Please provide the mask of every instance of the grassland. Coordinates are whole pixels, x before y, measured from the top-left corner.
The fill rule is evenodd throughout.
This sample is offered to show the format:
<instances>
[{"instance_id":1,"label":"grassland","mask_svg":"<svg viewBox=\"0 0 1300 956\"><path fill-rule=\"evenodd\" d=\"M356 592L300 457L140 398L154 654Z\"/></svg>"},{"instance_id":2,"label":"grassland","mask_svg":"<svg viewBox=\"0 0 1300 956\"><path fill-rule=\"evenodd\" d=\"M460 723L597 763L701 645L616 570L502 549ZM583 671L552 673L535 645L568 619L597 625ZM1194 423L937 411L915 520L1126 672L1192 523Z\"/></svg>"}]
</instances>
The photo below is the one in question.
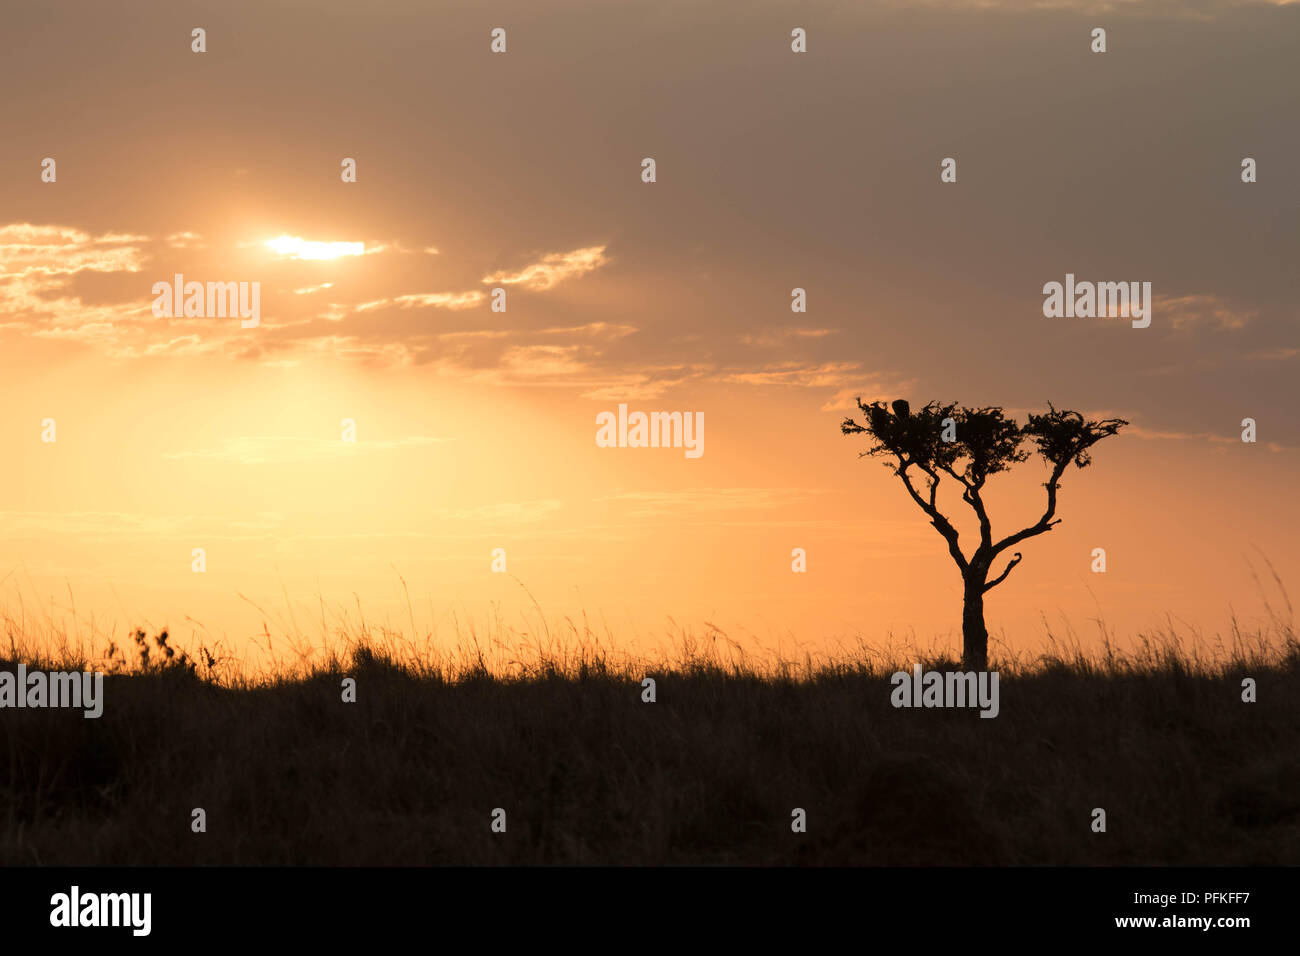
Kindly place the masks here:
<instances>
[{"instance_id":1,"label":"grassland","mask_svg":"<svg viewBox=\"0 0 1300 956\"><path fill-rule=\"evenodd\" d=\"M0 710L0 864L582 864L925 865L935 864L1232 865L1300 863L1300 644L1289 624L1193 647L1171 630L1140 640L1125 654L1104 643L1091 655L1055 644L1033 657L1001 656L1000 716L982 720L974 710L908 710L891 707L889 675L918 656L856 654L837 660L758 664L736 656L718 634L684 641L671 661L622 659L580 624L563 640L539 638L527 654L499 636L485 645L471 633L452 656L416 655L391 633L354 632L338 650L257 675L235 673L207 648L168 655L169 638L142 633L95 660L68 646L43 653L23 644L12 620L1 668L106 668L104 715L91 720L74 710ZM807 833L791 832L792 809L807 811ZM506 809L507 832L490 831L493 808ZM206 810L207 832L191 832L192 809ZM1257 681L1258 702L1242 702L1242 681ZM1107 813L1106 833L1091 831L1092 810ZM930 655L926 668L958 669L958 662ZM655 678L657 701L642 701L644 677ZM356 702L342 701L343 680L356 679Z\"/></svg>"}]
</instances>

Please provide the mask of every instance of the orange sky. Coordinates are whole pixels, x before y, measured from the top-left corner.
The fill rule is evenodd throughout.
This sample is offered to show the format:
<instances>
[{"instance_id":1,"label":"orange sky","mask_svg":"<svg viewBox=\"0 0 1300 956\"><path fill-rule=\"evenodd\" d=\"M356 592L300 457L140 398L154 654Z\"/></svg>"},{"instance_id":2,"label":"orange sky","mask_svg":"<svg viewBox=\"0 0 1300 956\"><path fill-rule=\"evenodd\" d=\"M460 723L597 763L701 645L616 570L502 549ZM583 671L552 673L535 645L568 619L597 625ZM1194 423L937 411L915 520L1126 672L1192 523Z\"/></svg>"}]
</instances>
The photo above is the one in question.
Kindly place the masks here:
<instances>
[{"instance_id":1,"label":"orange sky","mask_svg":"<svg viewBox=\"0 0 1300 956\"><path fill-rule=\"evenodd\" d=\"M506 4L488 14L472 6L236 4L124 14L81 2L75 18L22 9L0 49L0 79L13 91L0 150L0 412L0 599L7 610L121 629L140 623L243 641L262 626L318 628L321 603L409 629L404 578L420 631L456 617L521 622L535 598L549 616L587 613L630 642L706 621L787 650L848 639L959 639L961 583L940 539L879 461L856 459L864 443L838 433L854 397L1001 405L1021 416L1049 402L1134 423L1063 480L1059 527L1022 547L1026 559L987 602L990 629L1027 648L1063 619L1088 636L1099 613L1124 637L1172 617L1209 635L1265 613L1251 571L1270 559L1286 584L1300 580L1296 550L1297 178L1293 51L1300 36L1296 9L1257 5L1150 6L1105 16L1111 51L1088 53L1089 8L968 10L943 4L856 13L831 4L687 5ZM1043 317L1041 286L1070 274L1097 281L1151 281L1153 323ZM597 448L595 418L623 402L633 410L703 412L705 450ZM185 279L261 283L261 319L154 317L152 285ZM993 480L994 531L1014 531L1041 513L1041 464ZM364 254L305 260L276 236L359 244ZM488 53L490 28L508 29L508 53ZM791 27L808 29L809 53L790 53ZM1240 183L1241 157L1258 159L1259 182ZM958 158L958 182L939 183L939 161ZM208 53L190 52L191 27L207 27ZM1239 441L1245 416L1259 421L1259 443ZM491 573L492 549L505 548L509 575ZM807 549L808 574L790 572L794 547ZM790 312L792 288L807 289L808 312ZM1089 571L1094 547L1108 551L1108 573ZM357 159L357 183L340 182L342 158ZM644 156L657 160L657 182L640 181ZM490 311L494 287L507 289L507 312ZM40 181L45 156L57 160L57 182ZM191 549L202 547L208 571L191 572ZM57 441L41 442L42 420L56 420ZM356 421L357 442L341 441L342 420Z\"/></svg>"}]
</instances>

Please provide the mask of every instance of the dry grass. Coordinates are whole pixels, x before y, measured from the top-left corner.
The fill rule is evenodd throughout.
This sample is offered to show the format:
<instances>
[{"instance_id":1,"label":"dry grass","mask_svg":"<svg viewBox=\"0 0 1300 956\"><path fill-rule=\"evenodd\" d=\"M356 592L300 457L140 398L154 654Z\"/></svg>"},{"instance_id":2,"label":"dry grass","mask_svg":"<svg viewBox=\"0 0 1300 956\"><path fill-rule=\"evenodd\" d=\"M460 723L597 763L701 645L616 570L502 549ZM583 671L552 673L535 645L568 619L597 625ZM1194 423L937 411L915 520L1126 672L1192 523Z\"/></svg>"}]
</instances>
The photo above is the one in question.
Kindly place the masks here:
<instances>
[{"instance_id":1,"label":"dry grass","mask_svg":"<svg viewBox=\"0 0 1300 956\"><path fill-rule=\"evenodd\" d=\"M20 658L34 668L106 668L104 717L86 721L78 711L0 710L0 864L1218 864L1300 864L1300 647L1288 617L1276 614L1270 627L1209 640L1168 627L1121 650L1104 629L1096 652L1085 652L1074 634L1049 632L1042 653L1017 656L995 648L1002 713L990 721L970 711L893 709L888 675L921 659L927 667L956 668L941 651L901 645L888 652L858 644L835 654L757 655L715 629L679 630L657 656L631 653L584 621L546 622L526 628L460 626L448 645L351 620L318 647L291 631L260 671L203 642L167 656L176 639L134 634L109 655L107 639L41 634L30 620L9 619L5 670ZM508 833L489 832L494 807L508 810ZM1092 808L1107 809L1108 833L1090 832ZM809 833L790 832L794 807L807 809ZM190 832L193 807L207 810L208 833ZM1258 681L1258 703L1241 702L1241 681ZM658 702L640 700L645 675L657 680ZM340 700L344 677L357 679L357 703Z\"/></svg>"}]
</instances>

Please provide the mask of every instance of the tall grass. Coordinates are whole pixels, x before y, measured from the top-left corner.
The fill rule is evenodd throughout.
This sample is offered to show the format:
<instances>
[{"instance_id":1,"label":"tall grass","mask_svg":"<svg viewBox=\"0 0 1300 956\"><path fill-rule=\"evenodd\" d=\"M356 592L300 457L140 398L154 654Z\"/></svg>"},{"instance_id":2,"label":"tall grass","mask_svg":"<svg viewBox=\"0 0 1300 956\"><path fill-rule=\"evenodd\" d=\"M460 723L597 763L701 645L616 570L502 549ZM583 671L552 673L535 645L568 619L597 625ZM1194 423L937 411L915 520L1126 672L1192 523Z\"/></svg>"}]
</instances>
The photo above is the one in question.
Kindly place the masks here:
<instances>
[{"instance_id":1,"label":"tall grass","mask_svg":"<svg viewBox=\"0 0 1300 956\"><path fill-rule=\"evenodd\" d=\"M440 631L372 625L361 612L321 612L317 631L264 627L257 660L234 654L201 633L184 642L163 629L99 630L89 622L65 631L56 616L4 613L0 670L20 659L35 667L106 669L103 717L36 709L0 710L0 864L910 864L1300 864L1300 646L1285 599L1262 627L1206 637L1174 621L1122 643L1101 620L1088 646L1070 626L1049 626L1034 652L994 642L993 665L1001 674L1000 714L983 720L973 710L893 708L888 676L919 661L929 670L959 667L954 641L846 642L834 649L759 646L710 627L669 627L659 645L640 651L585 618L548 620L537 607L521 624L453 619ZM492 834L487 821L496 806L509 812L508 834ZM808 833L790 831L794 807L808 811ZM195 807L207 811L207 833L189 829ZM1108 812L1107 833L1091 831L1092 811ZM656 679L656 702L643 701L642 679ZM1257 683L1257 703L1242 700L1245 678ZM345 680L356 681L356 702L342 700Z\"/></svg>"},{"instance_id":2,"label":"tall grass","mask_svg":"<svg viewBox=\"0 0 1300 956\"><path fill-rule=\"evenodd\" d=\"M588 616L549 619L536 603L513 624L503 620L497 607L486 621L459 616L420 630L412 612L402 626L369 621L361 607L326 609L323 600L311 630L302 627L294 615L263 612L262 631L234 641L192 628L187 638L164 626L149 635L140 627L117 631L48 610L38 614L21 602L0 609L0 656L65 669L97 669L119 674L171 664L188 667L205 680L224 687L257 687L345 669L358 653L418 676L450 681L488 676L506 680L577 676L593 672L628 678L652 672L707 672L763 679L814 679L835 674L888 674L920 662L929 666L958 667L961 638L936 636L926 643L889 633L878 643L859 634L814 647L793 638L769 645L748 634L735 637L709 622L694 627L671 620L648 649L615 635L605 622L594 623ZM1267 622L1251 629L1232 615L1227 631L1208 635L1169 616L1163 624L1122 640L1102 618L1092 622L1097 632L1086 641L1068 621L1053 625L1044 615L1040 636L1010 642L1004 633L992 636L989 667L1009 676L1064 668L1083 674L1143 673L1173 668L1207 676L1246 666L1278 666L1296 655L1298 644L1290 599L1280 581L1275 581L1281 606L1264 597Z\"/></svg>"}]
</instances>

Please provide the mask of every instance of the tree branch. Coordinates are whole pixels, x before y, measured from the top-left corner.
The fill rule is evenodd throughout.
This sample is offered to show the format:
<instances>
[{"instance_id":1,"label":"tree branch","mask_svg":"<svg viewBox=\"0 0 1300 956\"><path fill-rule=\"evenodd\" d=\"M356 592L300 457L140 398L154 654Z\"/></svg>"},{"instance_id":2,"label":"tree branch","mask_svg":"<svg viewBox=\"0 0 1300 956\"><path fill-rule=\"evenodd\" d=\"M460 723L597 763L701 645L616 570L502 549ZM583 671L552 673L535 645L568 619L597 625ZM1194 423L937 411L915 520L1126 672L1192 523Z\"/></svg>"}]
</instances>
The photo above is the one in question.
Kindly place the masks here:
<instances>
[{"instance_id":1,"label":"tree branch","mask_svg":"<svg viewBox=\"0 0 1300 956\"><path fill-rule=\"evenodd\" d=\"M1006 568L998 577L985 585L983 591L987 592L1007 578L1013 568L1021 561L1022 557L1020 553L1016 552Z\"/></svg>"},{"instance_id":2,"label":"tree branch","mask_svg":"<svg viewBox=\"0 0 1300 956\"><path fill-rule=\"evenodd\" d=\"M1058 483L1069 462L1065 460L1055 464L1050 480L1047 484L1047 505L1044 513L1037 523L1003 539L993 546L991 555L995 556L1010 547L1028 538L1048 531L1062 519L1052 520L1056 509Z\"/></svg>"},{"instance_id":3,"label":"tree branch","mask_svg":"<svg viewBox=\"0 0 1300 956\"><path fill-rule=\"evenodd\" d=\"M987 548L992 546L991 535L991 523L981 496L980 491L983 481L978 479L973 480L964 475L959 473L949 465L941 465L940 467L963 486L962 500L970 506L975 513L979 522L981 541L981 545Z\"/></svg>"},{"instance_id":4,"label":"tree branch","mask_svg":"<svg viewBox=\"0 0 1300 956\"><path fill-rule=\"evenodd\" d=\"M928 502L917 492L907 473L907 468L917 463L905 460L900 457L900 464L897 471L910 495L917 504L931 519L931 523L947 542L950 554L964 575L968 568L968 563L960 548L958 530L937 510L937 490L940 479L935 472L921 465L916 465L930 477Z\"/></svg>"}]
</instances>

